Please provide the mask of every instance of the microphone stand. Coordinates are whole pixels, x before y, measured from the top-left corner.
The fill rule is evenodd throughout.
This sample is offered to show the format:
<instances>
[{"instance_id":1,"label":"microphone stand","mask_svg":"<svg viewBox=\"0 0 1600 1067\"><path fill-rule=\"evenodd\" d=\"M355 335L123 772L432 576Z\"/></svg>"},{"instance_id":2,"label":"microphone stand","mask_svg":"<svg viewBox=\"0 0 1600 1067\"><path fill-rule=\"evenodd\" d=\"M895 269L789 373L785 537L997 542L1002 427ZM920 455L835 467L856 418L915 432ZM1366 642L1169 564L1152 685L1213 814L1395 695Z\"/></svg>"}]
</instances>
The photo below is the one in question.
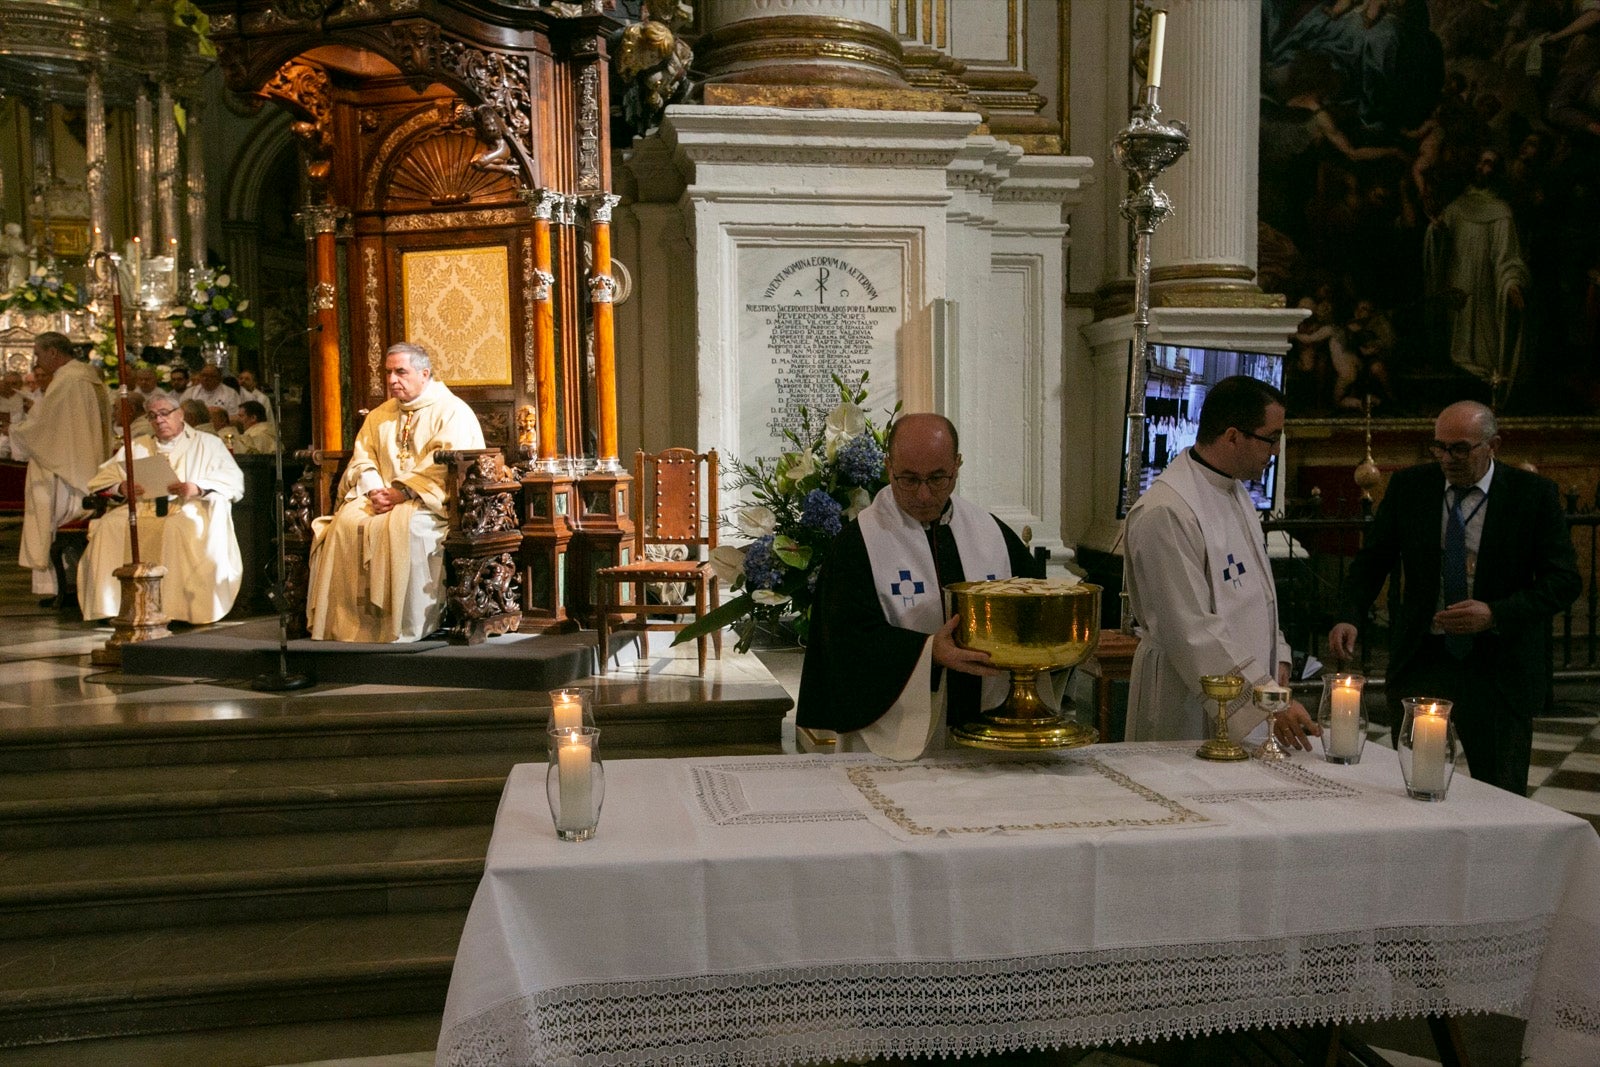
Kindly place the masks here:
<instances>
[{"instance_id":1,"label":"microphone stand","mask_svg":"<svg viewBox=\"0 0 1600 1067\"><path fill-rule=\"evenodd\" d=\"M283 347L281 341L273 354L272 383L274 411L276 426L274 505L277 555L274 597L278 608L279 627L278 668L276 672L258 675L252 682L252 690L268 692L282 692L303 689L315 683L307 674L289 673L287 660L289 623L286 590L286 560L284 538L285 516L285 484L283 458L283 405L278 355Z\"/></svg>"}]
</instances>

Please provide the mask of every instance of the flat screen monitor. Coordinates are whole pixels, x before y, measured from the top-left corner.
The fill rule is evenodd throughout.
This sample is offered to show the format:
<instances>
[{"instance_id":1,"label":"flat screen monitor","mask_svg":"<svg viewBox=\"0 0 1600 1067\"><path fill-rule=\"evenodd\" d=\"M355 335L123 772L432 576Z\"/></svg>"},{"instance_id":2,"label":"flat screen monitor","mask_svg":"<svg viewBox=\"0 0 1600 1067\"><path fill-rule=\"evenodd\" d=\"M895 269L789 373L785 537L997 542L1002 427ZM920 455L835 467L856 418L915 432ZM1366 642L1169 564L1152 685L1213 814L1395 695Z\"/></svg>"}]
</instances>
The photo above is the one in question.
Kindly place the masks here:
<instances>
[{"instance_id":1,"label":"flat screen monitor","mask_svg":"<svg viewBox=\"0 0 1600 1067\"><path fill-rule=\"evenodd\" d=\"M1145 396L1145 421L1141 494L1183 449L1193 444L1198 431L1199 416L1211 384L1237 374L1245 374L1282 389L1283 356L1272 354L1152 343ZM1270 512L1276 508L1281 447L1260 478L1244 483L1258 510Z\"/></svg>"}]
</instances>

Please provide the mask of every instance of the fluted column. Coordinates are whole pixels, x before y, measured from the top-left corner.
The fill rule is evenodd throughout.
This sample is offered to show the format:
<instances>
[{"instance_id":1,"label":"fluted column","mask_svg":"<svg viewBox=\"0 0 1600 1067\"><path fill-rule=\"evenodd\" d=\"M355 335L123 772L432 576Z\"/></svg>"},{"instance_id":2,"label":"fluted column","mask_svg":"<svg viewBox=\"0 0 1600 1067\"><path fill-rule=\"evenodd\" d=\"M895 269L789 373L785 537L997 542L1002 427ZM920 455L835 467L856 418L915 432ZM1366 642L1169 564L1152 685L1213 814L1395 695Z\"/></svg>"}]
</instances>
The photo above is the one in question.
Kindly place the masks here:
<instances>
[{"instance_id":1,"label":"fluted column","mask_svg":"<svg viewBox=\"0 0 1600 1067\"><path fill-rule=\"evenodd\" d=\"M106 180L106 124L103 91L99 71L91 67L87 74L85 91L86 153L86 181L89 204L91 235L90 253L108 250L110 246L109 209Z\"/></svg>"},{"instance_id":2,"label":"fluted column","mask_svg":"<svg viewBox=\"0 0 1600 1067\"><path fill-rule=\"evenodd\" d=\"M554 470L559 452L557 430L556 353L552 259L551 220L559 195L547 189L525 191L525 196L532 210L532 238L534 262L534 341L536 374L535 391L538 422L538 460L540 467L548 471Z\"/></svg>"},{"instance_id":3,"label":"fluted column","mask_svg":"<svg viewBox=\"0 0 1600 1067\"><path fill-rule=\"evenodd\" d=\"M146 241L151 255L163 254L169 249L171 240L179 236L179 217L177 199L179 173L178 132L173 107L174 101L170 86L164 82L159 85L156 107L156 188L160 225L159 243Z\"/></svg>"},{"instance_id":4,"label":"fluted column","mask_svg":"<svg viewBox=\"0 0 1600 1067\"><path fill-rule=\"evenodd\" d=\"M1260 292L1255 284L1259 110L1258 95L1260 0L1238 2L1173 5L1169 15L1160 103L1164 118L1185 121L1193 132L1192 150L1163 177L1163 186L1177 208L1153 240L1153 299L1157 304L1222 305L1253 302Z\"/></svg>"},{"instance_id":5,"label":"fluted column","mask_svg":"<svg viewBox=\"0 0 1600 1067\"><path fill-rule=\"evenodd\" d=\"M141 88L135 102L135 146L134 191L137 213L135 234L147 248L154 248L157 236L154 227L154 178L156 167L154 119L151 101L147 89Z\"/></svg>"},{"instance_id":6,"label":"fluted column","mask_svg":"<svg viewBox=\"0 0 1600 1067\"><path fill-rule=\"evenodd\" d=\"M186 200L189 235L189 265L196 269L204 269L206 265L207 235L205 174L202 132L202 112L199 98L190 100L186 129L187 166L186 171ZM182 274L182 265L175 261L173 266L175 283Z\"/></svg>"}]
</instances>

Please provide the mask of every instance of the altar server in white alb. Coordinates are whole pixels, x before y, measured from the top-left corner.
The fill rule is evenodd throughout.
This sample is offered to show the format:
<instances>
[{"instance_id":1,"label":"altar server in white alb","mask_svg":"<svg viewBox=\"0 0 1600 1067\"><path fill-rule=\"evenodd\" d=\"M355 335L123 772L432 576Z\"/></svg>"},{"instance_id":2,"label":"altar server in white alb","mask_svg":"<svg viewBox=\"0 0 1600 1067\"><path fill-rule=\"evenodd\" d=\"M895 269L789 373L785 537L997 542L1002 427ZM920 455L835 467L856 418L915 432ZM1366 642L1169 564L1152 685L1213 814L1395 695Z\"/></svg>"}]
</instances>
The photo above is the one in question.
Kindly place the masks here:
<instances>
[{"instance_id":1,"label":"altar server in white alb","mask_svg":"<svg viewBox=\"0 0 1600 1067\"><path fill-rule=\"evenodd\" d=\"M163 565L168 571L162 583L162 609L171 619L204 625L220 620L231 610L241 585L243 568L230 507L244 495L244 476L225 445L214 435L202 434L186 425L179 401L162 392L148 402L147 413L155 434L133 439L133 458L165 455L178 480L165 486L135 486L132 495L126 483L126 462L121 449L101 466L89 483L90 492L110 491L119 498L137 498L141 561ZM132 560L126 506L114 507L89 525L88 545L79 567L78 592L86 621L115 616L120 608L121 584L114 571Z\"/></svg>"},{"instance_id":2,"label":"altar server in white alb","mask_svg":"<svg viewBox=\"0 0 1600 1067\"><path fill-rule=\"evenodd\" d=\"M49 554L57 527L86 514L82 502L95 471L112 450L111 397L89 363L74 357L72 341L61 333L47 332L34 338L35 371L51 381L27 417L14 421L10 433L12 457L28 462L25 485L25 509L18 563L32 572L32 589L35 595L54 597L58 589Z\"/></svg>"},{"instance_id":3,"label":"altar server in white alb","mask_svg":"<svg viewBox=\"0 0 1600 1067\"><path fill-rule=\"evenodd\" d=\"M1284 394L1267 384L1241 374L1213 384L1204 401L1195 444L1180 454L1152 484L1127 516L1125 584L1143 636L1133 660L1126 740L1204 739L1209 732L1199 680L1202 676L1240 673L1249 685L1289 682L1290 648L1279 630L1276 595L1259 518L1242 481L1260 477L1280 443L1286 412ZM1283 743L1307 750L1318 727L1297 701L1277 721ZM1250 704L1248 690L1229 720L1230 733L1240 740L1265 718Z\"/></svg>"},{"instance_id":4,"label":"altar server in white alb","mask_svg":"<svg viewBox=\"0 0 1600 1067\"><path fill-rule=\"evenodd\" d=\"M1039 576L1036 563L1016 534L981 507L952 495L961 461L955 427L941 414L910 414L897 419L888 438L887 487L836 537L819 580L798 701L797 725L839 734L839 751L866 751L906 761L943 747L945 726L959 726L1005 701L1011 676L990 665L988 653L961 648L952 636L960 618L946 617L941 587L956 581ZM1041 698L1058 706L1060 693L1047 691ZM1049 690L1049 675L1039 680Z\"/></svg>"},{"instance_id":5,"label":"altar server in white alb","mask_svg":"<svg viewBox=\"0 0 1600 1067\"><path fill-rule=\"evenodd\" d=\"M384 362L389 399L369 413L356 439L341 486L336 514L316 520L310 568L308 620L313 639L355 642L415 642L438 628L444 603L443 541L447 531L446 471L433 460L436 451L484 448L481 428L472 409L433 376L431 359L421 346L403 341L390 347Z\"/></svg>"}]
</instances>

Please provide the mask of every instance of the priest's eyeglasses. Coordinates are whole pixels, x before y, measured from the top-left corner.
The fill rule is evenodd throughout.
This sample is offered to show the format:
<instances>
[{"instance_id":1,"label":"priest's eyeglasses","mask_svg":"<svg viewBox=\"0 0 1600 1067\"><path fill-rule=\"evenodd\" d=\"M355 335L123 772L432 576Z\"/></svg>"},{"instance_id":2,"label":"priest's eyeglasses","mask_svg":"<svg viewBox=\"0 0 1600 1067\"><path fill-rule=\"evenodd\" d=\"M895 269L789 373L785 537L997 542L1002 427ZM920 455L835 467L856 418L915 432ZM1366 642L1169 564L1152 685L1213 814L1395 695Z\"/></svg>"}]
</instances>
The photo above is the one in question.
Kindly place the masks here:
<instances>
[{"instance_id":1,"label":"priest's eyeglasses","mask_svg":"<svg viewBox=\"0 0 1600 1067\"><path fill-rule=\"evenodd\" d=\"M936 473L925 477L909 474L896 474L892 479L895 486L903 492L913 493L925 485L932 493L940 493L950 488L955 479L955 475L944 473Z\"/></svg>"},{"instance_id":2,"label":"priest's eyeglasses","mask_svg":"<svg viewBox=\"0 0 1600 1067\"><path fill-rule=\"evenodd\" d=\"M1241 433L1250 438L1273 448L1277 448L1281 441L1283 436L1282 432L1268 436L1251 431L1239 428Z\"/></svg>"},{"instance_id":3,"label":"priest's eyeglasses","mask_svg":"<svg viewBox=\"0 0 1600 1067\"><path fill-rule=\"evenodd\" d=\"M1485 446L1488 442L1456 442L1448 444L1434 439L1428 446L1430 453L1437 459L1441 459L1448 455L1451 459L1464 460L1471 456L1474 451Z\"/></svg>"}]
</instances>

